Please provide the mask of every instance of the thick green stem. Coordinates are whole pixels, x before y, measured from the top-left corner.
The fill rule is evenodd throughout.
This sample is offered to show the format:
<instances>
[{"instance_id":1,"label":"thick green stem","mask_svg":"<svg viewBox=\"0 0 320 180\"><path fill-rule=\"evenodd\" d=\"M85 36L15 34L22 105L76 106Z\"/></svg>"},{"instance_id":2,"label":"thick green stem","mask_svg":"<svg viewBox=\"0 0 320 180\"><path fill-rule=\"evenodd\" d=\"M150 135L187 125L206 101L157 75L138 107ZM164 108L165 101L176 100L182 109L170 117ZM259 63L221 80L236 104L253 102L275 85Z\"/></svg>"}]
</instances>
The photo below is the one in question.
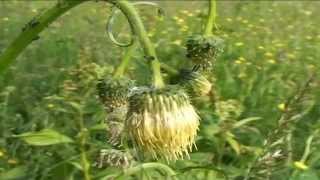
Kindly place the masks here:
<instances>
[{"instance_id":1,"label":"thick green stem","mask_svg":"<svg viewBox=\"0 0 320 180\"><path fill-rule=\"evenodd\" d=\"M82 109L81 107L79 114L79 118L78 119L80 134L79 138L80 144L80 157L83 174L85 180L89 180L91 179L90 174L90 165L89 161L87 157L86 148L85 149L88 134L88 130L85 128Z\"/></svg>"},{"instance_id":2,"label":"thick green stem","mask_svg":"<svg viewBox=\"0 0 320 180\"><path fill-rule=\"evenodd\" d=\"M210 36L214 33L212 33L214 25L215 27L216 25L216 0L209 0L209 10L208 14L207 21L204 32L205 37L206 36Z\"/></svg>"},{"instance_id":3,"label":"thick green stem","mask_svg":"<svg viewBox=\"0 0 320 180\"><path fill-rule=\"evenodd\" d=\"M138 13L132 4L125 0L116 0L111 2L116 5L123 13L127 18L132 28L134 33L138 38L144 50L147 59L151 61L151 66L153 70L153 77L154 85L156 88L160 88L164 87L164 82L161 75L160 64L159 60L158 60L154 46L148 36L144 26L140 17Z\"/></svg>"},{"instance_id":4,"label":"thick green stem","mask_svg":"<svg viewBox=\"0 0 320 180\"><path fill-rule=\"evenodd\" d=\"M67 1L62 4L58 4L45 12L45 13L35 18L27 24L23 30L19 35L9 46L0 56L0 73L2 73L18 56L30 43L36 39L37 39L39 33L45 29L46 27L63 14L70 9L81 3L87 1L85 0L80 0L76 1Z\"/></svg>"},{"instance_id":5,"label":"thick green stem","mask_svg":"<svg viewBox=\"0 0 320 180\"><path fill-rule=\"evenodd\" d=\"M131 59L133 53L136 49L137 47L137 43L132 44L129 48L128 48L123 57L120 64L116 69L113 76L114 78L118 77L122 77L124 74L128 66Z\"/></svg>"}]
</instances>

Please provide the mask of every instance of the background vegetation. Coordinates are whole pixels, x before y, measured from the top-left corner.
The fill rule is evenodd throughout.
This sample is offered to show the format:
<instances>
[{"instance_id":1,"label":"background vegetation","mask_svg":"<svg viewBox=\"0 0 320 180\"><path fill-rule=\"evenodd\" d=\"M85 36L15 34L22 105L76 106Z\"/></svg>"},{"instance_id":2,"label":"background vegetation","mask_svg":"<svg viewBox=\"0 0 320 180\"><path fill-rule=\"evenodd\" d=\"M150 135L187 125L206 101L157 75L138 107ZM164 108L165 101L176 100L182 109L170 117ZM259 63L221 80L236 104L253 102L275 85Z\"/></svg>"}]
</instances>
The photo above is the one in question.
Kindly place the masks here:
<instances>
[{"instance_id":1,"label":"background vegetation","mask_svg":"<svg viewBox=\"0 0 320 180\"><path fill-rule=\"evenodd\" d=\"M244 179L250 170L251 179L320 179L320 143L319 139L320 117L320 93L318 72L320 67L320 34L319 30L320 18L320 3L315 1L281 1L277 2L233 1L218 1L218 27L214 32L225 40L224 52L214 64L214 70L209 76L214 83L215 93L214 98L204 98L194 102L202 118L200 131L197 142L198 150L194 150L190 159L181 160L168 164L181 179ZM80 163L82 148L86 151L89 161L91 176L97 179L122 172L121 169L108 167L100 168L95 166L100 149L111 149L106 140L104 122L106 114L97 98L96 81L101 74L111 73L127 49L114 46L106 36L105 26L107 18L110 13L110 5L100 2L88 2L74 8L47 28L19 57L6 73L0 76L0 179L81 179L83 167ZM159 1L160 6L165 9L165 17L157 18L155 9L144 7L139 8L150 36L155 43L160 60L178 69L186 61L184 44L187 36L196 33L201 33L207 7L206 1ZM54 5L56 1L0 1L0 51L4 50L32 17L39 15L46 9ZM134 52L128 76L137 79L138 84L147 84L150 80L145 74L150 72L139 48ZM49 129L51 135L62 139L67 143L43 146L51 140L38 138L36 142L26 132L43 132L42 129ZM127 40L129 32L125 19L120 16L116 21L115 31L123 41ZM130 178L142 179L165 178L164 174L157 171L141 171ZM86 141L84 145L77 141L84 133L78 129L83 125L86 129ZM16 136L23 133L21 139ZM129 179L123 176L118 178Z\"/></svg>"}]
</instances>

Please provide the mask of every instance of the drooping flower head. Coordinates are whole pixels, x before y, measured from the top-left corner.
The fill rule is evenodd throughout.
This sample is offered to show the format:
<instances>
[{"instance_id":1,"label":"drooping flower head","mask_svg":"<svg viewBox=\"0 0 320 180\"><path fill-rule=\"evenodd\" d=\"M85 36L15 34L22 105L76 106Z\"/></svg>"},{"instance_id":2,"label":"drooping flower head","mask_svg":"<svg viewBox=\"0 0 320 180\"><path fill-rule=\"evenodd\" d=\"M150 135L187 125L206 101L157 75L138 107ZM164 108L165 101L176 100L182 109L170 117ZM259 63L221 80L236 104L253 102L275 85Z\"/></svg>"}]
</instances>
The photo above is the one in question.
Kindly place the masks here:
<instances>
[{"instance_id":1,"label":"drooping flower head","mask_svg":"<svg viewBox=\"0 0 320 180\"><path fill-rule=\"evenodd\" d=\"M182 69L177 76L174 81L176 82L174 83L178 83L185 87L192 96L197 97L208 95L212 88L212 84L211 83L205 76L200 73L196 71L184 69Z\"/></svg>"},{"instance_id":2,"label":"drooping flower head","mask_svg":"<svg viewBox=\"0 0 320 180\"><path fill-rule=\"evenodd\" d=\"M133 142L136 148L141 151L149 153L155 158L163 157L167 160L174 160L182 158L186 155L188 156L188 152L191 151L195 141L199 124L199 117L190 102L188 95L182 89L175 86L168 86L164 89L142 88L138 88L133 91L129 99L129 108L125 124L125 128L129 137Z\"/></svg>"},{"instance_id":3,"label":"drooping flower head","mask_svg":"<svg viewBox=\"0 0 320 180\"><path fill-rule=\"evenodd\" d=\"M191 59L194 64L200 66L204 69L212 66L213 61L216 59L217 55L223 51L223 40L216 36L191 35L193 36L188 37L186 44L187 52L186 56Z\"/></svg>"}]
</instances>

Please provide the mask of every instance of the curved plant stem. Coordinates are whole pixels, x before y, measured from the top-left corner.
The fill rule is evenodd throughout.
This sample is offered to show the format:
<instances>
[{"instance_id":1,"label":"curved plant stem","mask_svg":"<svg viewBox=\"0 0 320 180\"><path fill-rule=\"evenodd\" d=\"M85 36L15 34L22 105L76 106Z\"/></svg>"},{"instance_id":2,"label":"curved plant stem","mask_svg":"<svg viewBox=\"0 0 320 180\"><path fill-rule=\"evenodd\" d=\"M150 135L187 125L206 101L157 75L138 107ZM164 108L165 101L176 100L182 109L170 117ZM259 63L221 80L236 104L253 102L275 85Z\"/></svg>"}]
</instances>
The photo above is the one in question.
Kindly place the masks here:
<instances>
[{"instance_id":1,"label":"curved plant stem","mask_svg":"<svg viewBox=\"0 0 320 180\"><path fill-rule=\"evenodd\" d=\"M216 0L209 0L209 10L208 14L207 21L205 28L204 33L205 36L209 36L213 35L212 30L213 32L213 27L216 26Z\"/></svg>"},{"instance_id":2,"label":"curved plant stem","mask_svg":"<svg viewBox=\"0 0 320 180\"><path fill-rule=\"evenodd\" d=\"M116 69L113 76L114 78L118 77L122 77L124 74L128 66L131 59L132 55L136 49L137 47L137 43L133 43L127 50L124 55L119 66Z\"/></svg>"},{"instance_id":3,"label":"curved plant stem","mask_svg":"<svg viewBox=\"0 0 320 180\"><path fill-rule=\"evenodd\" d=\"M137 43L135 43L129 47L125 53L122 59L120 64L116 69L113 76L114 78L121 77L123 76L129 64L133 53L136 49L137 47ZM161 69L162 69L168 73L172 75L177 75L179 73L175 68L171 67L168 65L164 63L161 63Z\"/></svg>"},{"instance_id":4,"label":"curved plant stem","mask_svg":"<svg viewBox=\"0 0 320 180\"><path fill-rule=\"evenodd\" d=\"M166 173L167 177L170 179L177 179L176 174L171 168L163 164L159 163L145 163L138 165L134 167L130 168L119 175L118 175L116 179L120 177L127 176L129 176L137 173L144 170L152 169L156 169Z\"/></svg>"},{"instance_id":5,"label":"curved plant stem","mask_svg":"<svg viewBox=\"0 0 320 180\"><path fill-rule=\"evenodd\" d=\"M2 73L18 56L30 43L36 39L37 39L39 33L45 29L46 27L63 14L67 11L79 4L88 0L78 0L76 1L71 1L61 2L64 4L58 4L45 12L41 15L33 19L24 27L22 32L19 35L9 46L0 56L0 73Z\"/></svg>"},{"instance_id":6,"label":"curved plant stem","mask_svg":"<svg viewBox=\"0 0 320 180\"><path fill-rule=\"evenodd\" d=\"M158 60L154 46L148 36L144 26L140 17L138 13L132 4L125 0L115 0L111 2L120 9L127 18L131 26L134 33L138 38L144 50L147 59L151 61L151 65L153 72L153 77L154 85L156 88L160 88L164 87L164 82L161 75L160 64L159 60Z\"/></svg>"}]
</instances>

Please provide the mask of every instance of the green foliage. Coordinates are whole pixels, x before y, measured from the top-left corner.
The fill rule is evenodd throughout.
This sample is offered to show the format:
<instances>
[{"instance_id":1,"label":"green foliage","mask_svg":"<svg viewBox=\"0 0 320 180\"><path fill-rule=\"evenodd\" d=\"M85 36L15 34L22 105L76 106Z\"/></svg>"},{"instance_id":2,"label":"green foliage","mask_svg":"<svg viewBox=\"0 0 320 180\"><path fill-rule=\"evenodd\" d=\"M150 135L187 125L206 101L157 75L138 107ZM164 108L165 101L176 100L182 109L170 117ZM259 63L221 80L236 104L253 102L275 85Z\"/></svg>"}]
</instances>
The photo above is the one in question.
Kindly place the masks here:
<instances>
[{"instance_id":1,"label":"green foliage","mask_svg":"<svg viewBox=\"0 0 320 180\"><path fill-rule=\"evenodd\" d=\"M206 72L205 76L212 83L213 91L207 96L194 99L192 103L196 106L201 117L201 125L196 143L197 147L188 158L167 164L162 159L155 162L166 170L154 168L143 168L143 164L152 159L136 159L130 167L122 169L108 166L98 167L100 150L113 148L107 139L105 129L110 130L104 123L107 114L98 98L96 87L98 80L112 74L125 53L125 49L114 46L107 38L105 31L106 18L110 13L109 6L101 2L89 2L71 10L52 24L22 53L5 74L0 76L0 179L82 179L86 160L89 164L90 174L94 179L104 179L117 176L121 179L164 179L172 169L178 179L243 179L250 175L252 179L320 179L320 148L319 141L320 115L319 104L320 100L319 75L312 72L319 72L319 47L320 39L319 28L320 20L319 3L314 1L310 2L261 1L257 2L218 1L217 6L218 12L217 21L218 27L214 29L214 34L224 40L224 50L213 64L213 70ZM205 1L160 1L159 5L165 9L165 17L160 19L155 14L155 9L142 6L138 8L140 11L149 36L155 44L159 60L176 69L191 68L192 64L186 57L185 45L189 36L201 33L205 18L207 5ZM46 9L55 5L55 1L0 1L0 54L20 32L22 27L34 17L42 13ZM133 52L129 67L125 74L128 78L135 79L138 85L146 85L150 83L151 72L140 47ZM127 22L120 14L113 27L115 34L124 42L130 37ZM164 76L169 82L170 74L165 72Z\"/></svg>"},{"instance_id":2,"label":"green foliage","mask_svg":"<svg viewBox=\"0 0 320 180\"><path fill-rule=\"evenodd\" d=\"M44 129L38 132L29 132L13 136L13 137L17 137L20 138L30 145L41 146L51 145L65 143L72 143L73 141L72 139L55 131L51 129Z\"/></svg>"}]
</instances>

